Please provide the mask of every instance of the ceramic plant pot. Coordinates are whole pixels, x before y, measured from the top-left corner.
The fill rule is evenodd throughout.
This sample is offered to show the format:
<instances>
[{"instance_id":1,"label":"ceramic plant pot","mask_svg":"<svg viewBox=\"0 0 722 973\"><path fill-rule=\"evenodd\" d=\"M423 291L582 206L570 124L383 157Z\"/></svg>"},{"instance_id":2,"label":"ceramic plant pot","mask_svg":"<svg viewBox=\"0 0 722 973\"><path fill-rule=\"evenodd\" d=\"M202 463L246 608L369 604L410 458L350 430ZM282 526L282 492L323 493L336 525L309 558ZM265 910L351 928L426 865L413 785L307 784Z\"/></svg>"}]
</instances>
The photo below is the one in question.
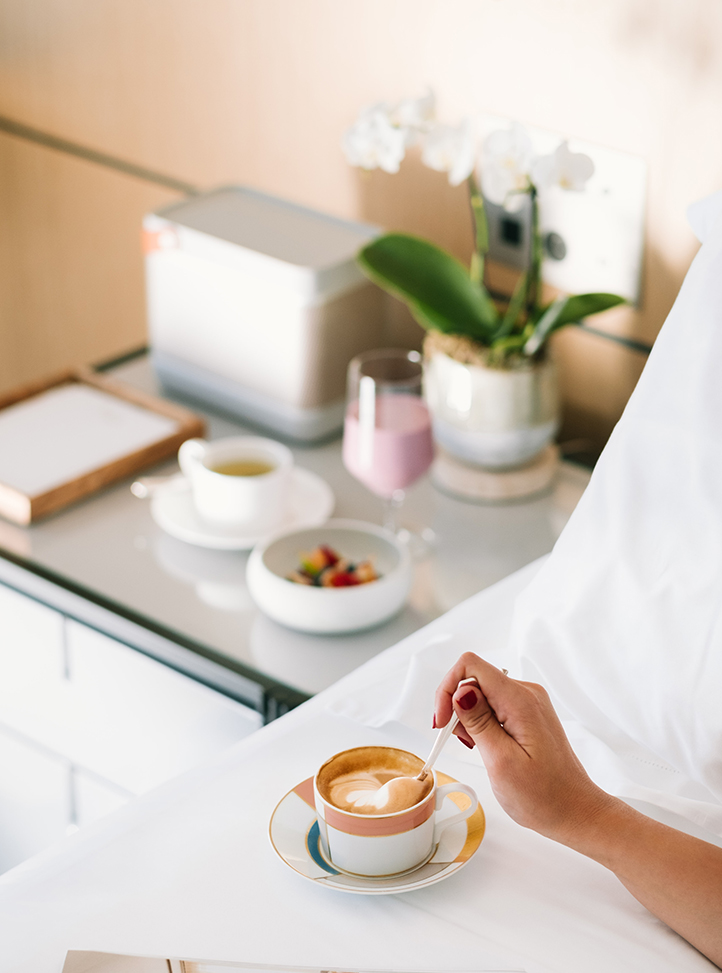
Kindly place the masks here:
<instances>
[{"instance_id":1,"label":"ceramic plant pot","mask_svg":"<svg viewBox=\"0 0 722 973\"><path fill-rule=\"evenodd\" d=\"M491 470L510 469L528 464L552 441L559 427L559 398L556 368L550 356L538 362L524 362L508 368L490 367L482 362L482 355L476 355L478 362L461 361L437 347L433 339L425 344L425 394L432 417L434 437L439 445L454 457L465 463Z\"/></svg>"}]
</instances>

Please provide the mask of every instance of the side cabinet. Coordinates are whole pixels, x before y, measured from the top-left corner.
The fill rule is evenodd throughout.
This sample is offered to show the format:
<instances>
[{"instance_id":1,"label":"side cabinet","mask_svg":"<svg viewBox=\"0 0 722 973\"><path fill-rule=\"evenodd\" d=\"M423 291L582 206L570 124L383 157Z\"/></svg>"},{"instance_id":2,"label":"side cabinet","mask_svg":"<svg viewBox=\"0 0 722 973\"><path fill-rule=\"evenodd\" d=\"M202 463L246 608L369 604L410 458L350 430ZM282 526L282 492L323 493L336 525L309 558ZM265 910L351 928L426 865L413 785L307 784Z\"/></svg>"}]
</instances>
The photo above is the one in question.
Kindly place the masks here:
<instances>
[{"instance_id":1,"label":"side cabinet","mask_svg":"<svg viewBox=\"0 0 722 973\"><path fill-rule=\"evenodd\" d=\"M62 836L122 805L135 796L191 768L261 727L262 714L114 639L0 583L0 872L5 871Z\"/></svg>"}]
</instances>

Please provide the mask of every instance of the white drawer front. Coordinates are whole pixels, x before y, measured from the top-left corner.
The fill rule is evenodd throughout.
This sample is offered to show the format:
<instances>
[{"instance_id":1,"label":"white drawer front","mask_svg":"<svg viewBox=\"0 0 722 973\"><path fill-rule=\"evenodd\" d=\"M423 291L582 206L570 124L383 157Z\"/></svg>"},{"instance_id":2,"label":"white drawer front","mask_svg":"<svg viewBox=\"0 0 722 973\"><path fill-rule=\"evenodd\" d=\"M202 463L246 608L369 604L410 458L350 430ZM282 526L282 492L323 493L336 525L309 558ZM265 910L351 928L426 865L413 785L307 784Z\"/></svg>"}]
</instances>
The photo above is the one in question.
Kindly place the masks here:
<instances>
[{"instance_id":1,"label":"white drawer front","mask_svg":"<svg viewBox=\"0 0 722 973\"><path fill-rule=\"evenodd\" d=\"M79 771L88 770L127 792L138 794L194 766L260 727L262 719L259 713L82 624L66 619L58 612L0 584L0 724L72 762ZM88 784L88 807L96 801Z\"/></svg>"},{"instance_id":2,"label":"white drawer front","mask_svg":"<svg viewBox=\"0 0 722 973\"><path fill-rule=\"evenodd\" d=\"M38 685L57 684L63 677L64 670L63 649L63 617L57 612L36 601L0 584L0 707L5 694L14 695L36 689Z\"/></svg>"},{"instance_id":3,"label":"white drawer front","mask_svg":"<svg viewBox=\"0 0 722 973\"><path fill-rule=\"evenodd\" d=\"M76 762L133 793L139 793L192 767L257 729L261 724L260 714L106 636L77 623L68 622L67 633L70 682L75 703L67 745Z\"/></svg>"},{"instance_id":4,"label":"white drawer front","mask_svg":"<svg viewBox=\"0 0 722 973\"><path fill-rule=\"evenodd\" d=\"M71 807L69 765L65 760L55 757L0 728L0 873L18 864L65 835L71 819Z\"/></svg>"},{"instance_id":5,"label":"white drawer front","mask_svg":"<svg viewBox=\"0 0 722 973\"><path fill-rule=\"evenodd\" d=\"M61 614L7 587L0 585L0 726L8 726L33 739L44 741L52 737L57 717L57 708L65 690L64 618Z\"/></svg>"}]
</instances>

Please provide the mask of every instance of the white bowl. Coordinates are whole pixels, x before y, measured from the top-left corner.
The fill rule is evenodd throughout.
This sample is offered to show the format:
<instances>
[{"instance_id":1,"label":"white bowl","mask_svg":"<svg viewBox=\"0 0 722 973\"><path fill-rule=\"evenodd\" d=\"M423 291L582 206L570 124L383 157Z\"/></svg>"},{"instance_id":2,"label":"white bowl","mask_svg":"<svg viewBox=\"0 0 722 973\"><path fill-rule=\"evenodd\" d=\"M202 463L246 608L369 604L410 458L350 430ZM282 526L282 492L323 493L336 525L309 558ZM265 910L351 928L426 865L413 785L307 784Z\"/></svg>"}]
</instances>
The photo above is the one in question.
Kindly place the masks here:
<instances>
[{"instance_id":1,"label":"white bowl","mask_svg":"<svg viewBox=\"0 0 722 973\"><path fill-rule=\"evenodd\" d=\"M339 633L357 631L380 624L395 615L406 603L412 582L412 564L408 551L391 532L371 524L350 520L331 520L322 526L299 529L276 535L256 546L250 556L247 569L247 586L252 597L263 612L276 621L290 628L311 633ZM357 586L330 588L303 585L288 580L286 576L298 567L301 553L310 551L322 544L329 545L342 556L356 562L370 558L380 576L378 580Z\"/></svg>"}]
</instances>

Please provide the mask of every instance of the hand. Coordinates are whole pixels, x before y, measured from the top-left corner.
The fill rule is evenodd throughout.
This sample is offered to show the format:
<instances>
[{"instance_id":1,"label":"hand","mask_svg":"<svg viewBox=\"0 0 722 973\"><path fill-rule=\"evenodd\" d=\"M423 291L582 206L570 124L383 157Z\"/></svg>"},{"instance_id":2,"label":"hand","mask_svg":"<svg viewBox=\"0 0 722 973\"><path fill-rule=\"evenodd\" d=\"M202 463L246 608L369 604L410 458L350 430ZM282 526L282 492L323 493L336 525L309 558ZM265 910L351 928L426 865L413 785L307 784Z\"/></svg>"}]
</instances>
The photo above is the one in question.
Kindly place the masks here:
<instances>
[{"instance_id":1,"label":"hand","mask_svg":"<svg viewBox=\"0 0 722 973\"><path fill-rule=\"evenodd\" d=\"M722 968L722 849L652 820L600 789L591 781L573 751L545 690L537 684L514 680L472 653L465 653L444 678L436 694L435 725L445 727L454 709L461 721L454 732L468 745L478 746L498 802L516 822L579 851L613 871L639 901ZM474 677L479 685L459 686L460 680Z\"/></svg>"},{"instance_id":2,"label":"hand","mask_svg":"<svg viewBox=\"0 0 722 973\"><path fill-rule=\"evenodd\" d=\"M494 793L504 810L518 823L564 843L574 845L574 834L613 799L592 782L574 753L545 690L537 684L514 680L472 653L465 653L445 676L436 693L435 720L437 726L445 726L454 710L461 720L454 733L469 746L477 745L487 770ZM458 686L461 679L475 677L479 687L471 685Z\"/></svg>"}]
</instances>

